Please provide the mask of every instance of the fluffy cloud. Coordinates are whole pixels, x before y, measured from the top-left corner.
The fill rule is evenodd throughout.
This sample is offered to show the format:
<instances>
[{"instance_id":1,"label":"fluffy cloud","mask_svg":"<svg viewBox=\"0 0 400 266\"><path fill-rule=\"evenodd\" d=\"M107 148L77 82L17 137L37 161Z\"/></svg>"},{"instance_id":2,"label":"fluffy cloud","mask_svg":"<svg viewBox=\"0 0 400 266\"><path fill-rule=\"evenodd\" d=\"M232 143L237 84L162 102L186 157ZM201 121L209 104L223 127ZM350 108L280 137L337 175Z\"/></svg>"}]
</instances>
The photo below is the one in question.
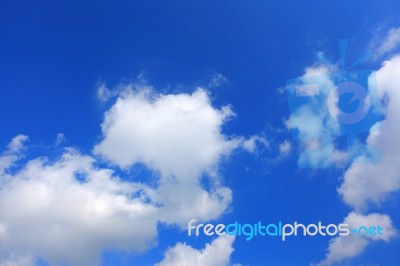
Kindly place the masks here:
<instances>
[{"instance_id":1,"label":"fluffy cloud","mask_svg":"<svg viewBox=\"0 0 400 266\"><path fill-rule=\"evenodd\" d=\"M371 241L377 241L379 240L388 241L397 235L397 233L392 224L392 222L389 216L375 213L374 214L364 215L358 213L352 212L343 220L343 224L349 224L350 228L358 228L365 225L367 227L380 225L383 229L383 235L369 236L354 235L337 237L331 240L329 245L328 252L325 259L318 264L320 266L327 266L332 265L340 261L359 255Z\"/></svg>"},{"instance_id":2,"label":"fluffy cloud","mask_svg":"<svg viewBox=\"0 0 400 266\"><path fill-rule=\"evenodd\" d=\"M90 265L97 264L102 249L143 250L154 243L157 232L156 221L154 217L155 207L145 202L146 192L140 185L123 182L113 175L112 171L108 169L101 169L94 166L94 159L80 154L69 148L60 159L54 162L41 158L30 161L14 175L1 175L0 204L1 241L0 252L1 258L8 258L1 262L10 261L7 254L14 254L15 257L24 259L42 257L54 264L66 262L72 265Z\"/></svg>"},{"instance_id":3,"label":"fluffy cloud","mask_svg":"<svg viewBox=\"0 0 400 266\"><path fill-rule=\"evenodd\" d=\"M20 153L23 148L23 144L28 138L27 136L23 135L19 135L15 137L14 137L8 145L7 150L0 155L0 174L5 174L5 170L17 160L18 160Z\"/></svg>"},{"instance_id":4,"label":"fluffy cloud","mask_svg":"<svg viewBox=\"0 0 400 266\"><path fill-rule=\"evenodd\" d=\"M159 263L155 266L173 266L177 265L184 266L223 266L229 265L230 261L230 256L234 250L232 246L235 237L224 235L213 240L210 244L206 244L205 248L201 250L195 249L189 246L184 243L179 243L165 252L165 258Z\"/></svg>"},{"instance_id":5,"label":"fluffy cloud","mask_svg":"<svg viewBox=\"0 0 400 266\"><path fill-rule=\"evenodd\" d=\"M327 167L333 163L337 166L345 167L347 162L351 160L344 174L343 181L338 191L343 200L356 211L366 213L371 203L377 206L391 193L400 190L400 179L398 173L400 169L400 152L394 148L400 146L400 130L398 126L400 122L400 57L396 56L383 63L382 68L368 76L368 84L371 97L366 97L363 103L365 108L371 107L371 115L383 114L383 120L373 124L375 117L368 121L369 134L365 146L361 146L359 142L351 143L345 151L337 150L333 144L335 138L345 133L346 127L339 127L338 120L340 113L338 107L339 100L334 89L337 83L343 80L342 74L335 75L335 69L328 66L319 66L308 68L301 78L290 81L287 86L291 113L290 119L286 123L289 128L294 130L294 134L301 143L300 148L299 165L309 167ZM321 265L328 265L360 254L372 239L353 236L337 238L330 242L328 257ZM400 42L399 29L392 29L380 48L382 53L392 52ZM369 220L376 221L382 218L379 222L386 223L391 229L390 217L383 215L377 217L373 215L357 216L353 212L344 220L355 223L359 217L366 217L365 224ZM379 108L379 102L383 107Z\"/></svg>"},{"instance_id":6,"label":"fluffy cloud","mask_svg":"<svg viewBox=\"0 0 400 266\"><path fill-rule=\"evenodd\" d=\"M400 146L400 141L398 137L400 134L400 130L398 126L400 123L400 92L399 88L400 80L400 57L395 57L385 62L382 67L375 73L378 84L379 97L383 104L383 108L380 111L384 113L385 119L371 127L367 141L367 145L372 149L376 150L378 155L374 162L364 156L357 157L345 172L343 182L338 191L346 203L358 211L366 211L371 203L379 204L391 193L400 189L400 179L398 173L400 170L400 152L394 148ZM328 253L326 259L319 265L330 265L336 262L359 255L372 240L383 240L388 241L394 237L396 233L389 216L378 214L363 215L352 212L343 222L358 226L363 225L369 226L379 224L385 228L385 233L383 237L370 237L370 238L355 236L334 238L330 243Z\"/></svg>"},{"instance_id":7,"label":"fluffy cloud","mask_svg":"<svg viewBox=\"0 0 400 266\"><path fill-rule=\"evenodd\" d=\"M228 105L219 110L212 107L207 93L200 89L191 94L163 95L154 95L153 91L145 90L134 91L130 90L124 92L117 100L113 107L106 113L102 127L104 138L94 149L94 153L100 155L123 168L128 167L138 162L143 163L155 170L160 172L163 177L174 176L180 180L189 179L193 176L197 176L203 171L207 170L216 165L222 155L226 155L240 143L234 139L229 140L221 132L221 125L233 114Z\"/></svg>"},{"instance_id":8,"label":"fluffy cloud","mask_svg":"<svg viewBox=\"0 0 400 266\"><path fill-rule=\"evenodd\" d=\"M163 206L160 216L162 220L168 223L177 223L183 226L192 218L201 220L214 219L221 215L231 202L232 194L231 190L220 185L218 179L211 178L211 186L207 192L200 184L200 178L203 174L213 172L221 159L226 156L234 149L240 146L243 141L240 137L229 139L222 134L221 129L223 123L234 114L228 106L217 109L213 107L207 94L204 90L200 89L191 94L163 95L157 95L149 89L125 90L106 114L102 126L104 138L94 149L94 153L99 155L122 168L127 168L137 163L142 163L160 174L157 191L154 195L154 200Z\"/></svg>"},{"instance_id":9,"label":"fluffy cloud","mask_svg":"<svg viewBox=\"0 0 400 266\"><path fill-rule=\"evenodd\" d=\"M52 264L83 265L99 265L100 253L105 250L143 251L157 243L157 223L177 224L184 227L189 219L204 221L217 218L231 205L232 191L224 185L217 171L220 161L238 147L243 147L247 140L241 137L229 138L220 131L224 123L233 114L229 107L213 108L206 92L200 89L192 94L158 95L148 89L135 90L130 86L118 90L119 95L114 105L106 113L102 124L103 138L93 149L95 155L84 155L71 148L67 148L60 158L37 158L22 162L24 148L23 144L27 137L22 135L15 137L10 143L7 150L0 156L0 265L33 265L36 258L43 258ZM98 166L98 155L123 169L128 169L136 163L141 163L158 174L158 182L154 185L141 182L121 180L112 169ZM232 239L221 238L216 240L201 252L202 261L216 260L222 262L230 258ZM202 185L202 178L208 178L207 187Z\"/></svg>"},{"instance_id":10,"label":"fluffy cloud","mask_svg":"<svg viewBox=\"0 0 400 266\"><path fill-rule=\"evenodd\" d=\"M400 124L400 90L399 86L400 82L400 57L395 57L388 61L384 62L383 66L376 73L380 98L385 102L383 111L386 119L372 127L367 141L369 146L377 150L379 157L376 162L372 162L364 157L358 157L354 163L349 167L344 176L344 181L342 185L339 189L339 193L347 204L359 210L366 209L369 202L380 203L390 193L400 188L400 178L398 174L400 170L400 151L394 147L400 147L400 129L398 125Z\"/></svg>"}]
</instances>

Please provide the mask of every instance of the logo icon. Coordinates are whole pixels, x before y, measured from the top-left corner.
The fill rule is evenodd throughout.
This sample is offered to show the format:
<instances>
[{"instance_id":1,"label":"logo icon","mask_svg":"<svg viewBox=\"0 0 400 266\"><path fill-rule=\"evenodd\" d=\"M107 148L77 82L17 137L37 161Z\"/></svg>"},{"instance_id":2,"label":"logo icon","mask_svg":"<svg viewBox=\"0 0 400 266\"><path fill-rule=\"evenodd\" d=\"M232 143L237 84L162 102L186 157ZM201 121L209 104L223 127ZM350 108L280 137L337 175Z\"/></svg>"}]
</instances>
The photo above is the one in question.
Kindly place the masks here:
<instances>
[{"instance_id":1,"label":"logo icon","mask_svg":"<svg viewBox=\"0 0 400 266\"><path fill-rule=\"evenodd\" d=\"M382 119L379 109L379 101L374 71L366 69L354 69L369 57L368 52L363 55L353 64L349 67L345 65L348 40L339 40L341 59L338 65L333 64L322 55L319 56L319 70L314 73L307 73L299 78L288 80L286 86L290 111L290 120L293 140L299 143L302 149L298 163L300 168L323 168L330 167L337 162L337 154L344 154L348 160L362 154L374 161L379 157L376 151L364 144L370 129L374 124Z\"/></svg>"}]
</instances>

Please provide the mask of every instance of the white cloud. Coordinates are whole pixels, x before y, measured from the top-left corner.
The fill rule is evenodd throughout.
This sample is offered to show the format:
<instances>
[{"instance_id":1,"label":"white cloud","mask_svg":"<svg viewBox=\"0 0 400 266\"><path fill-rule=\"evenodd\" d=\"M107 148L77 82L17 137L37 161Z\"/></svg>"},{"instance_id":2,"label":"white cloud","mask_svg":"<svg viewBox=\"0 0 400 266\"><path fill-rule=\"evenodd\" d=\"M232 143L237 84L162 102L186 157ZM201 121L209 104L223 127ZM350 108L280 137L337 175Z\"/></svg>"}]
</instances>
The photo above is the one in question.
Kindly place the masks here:
<instances>
[{"instance_id":1,"label":"white cloud","mask_svg":"<svg viewBox=\"0 0 400 266\"><path fill-rule=\"evenodd\" d=\"M191 94L163 95L155 95L153 91L146 89L126 89L120 96L116 102L106 114L102 126L104 138L94 149L94 153L99 155L123 168L127 168L137 163L142 163L161 174L157 190L154 196L154 200L163 205L161 216L161 220L168 223L177 223L184 227L189 219L203 220L214 219L221 215L231 202L232 193L229 188L221 186L219 180L212 180L214 184L209 190L202 188L199 180L202 174L213 172L221 159L242 144L242 138L230 139L222 134L221 129L223 123L234 114L228 106L217 109L213 107L207 94L204 90L200 89Z\"/></svg>"},{"instance_id":2,"label":"white cloud","mask_svg":"<svg viewBox=\"0 0 400 266\"><path fill-rule=\"evenodd\" d=\"M97 99L101 102L99 103L104 103L111 99L114 95L115 96L113 92L110 89L109 90L103 82L97 89L96 94L97 92Z\"/></svg>"},{"instance_id":3,"label":"white cloud","mask_svg":"<svg viewBox=\"0 0 400 266\"><path fill-rule=\"evenodd\" d=\"M56 139L54 145L55 146L57 146L55 147L59 146L66 141L65 135L63 133L59 133L56 135Z\"/></svg>"},{"instance_id":4,"label":"white cloud","mask_svg":"<svg viewBox=\"0 0 400 266\"><path fill-rule=\"evenodd\" d=\"M26 255L19 257L15 256L15 254L13 253L11 253L8 258L1 261L0 262L2 266L35 266L34 258L30 255Z\"/></svg>"},{"instance_id":5,"label":"white cloud","mask_svg":"<svg viewBox=\"0 0 400 266\"><path fill-rule=\"evenodd\" d=\"M180 179L190 178L215 166L221 157L227 154L239 145L239 139L227 139L221 132L221 126L233 113L227 105L220 110L212 108L207 92L200 89L191 94L163 95L154 95L152 91L146 90L124 92L106 114L102 126L104 138L94 149L94 153L100 155L123 168L128 167L136 163L143 163L155 170L160 172L162 176L174 176Z\"/></svg>"},{"instance_id":6,"label":"white cloud","mask_svg":"<svg viewBox=\"0 0 400 266\"><path fill-rule=\"evenodd\" d=\"M214 88L219 87L224 84L227 83L228 79L223 75L220 73L216 73L214 74L213 74L210 81L209 82L208 87L210 88Z\"/></svg>"},{"instance_id":7,"label":"white cloud","mask_svg":"<svg viewBox=\"0 0 400 266\"><path fill-rule=\"evenodd\" d=\"M310 167L329 166L331 162L337 166L344 167L349 159L353 160L344 175L343 182L338 192L346 203L358 212L365 212L371 203L378 205L391 193L400 190L400 151L393 147L400 147L400 87L400 56L395 56L385 62L379 70L369 76L368 83L370 94L375 97L373 88L378 88L379 100L374 102L373 97L366 97L363 103L363 113L371 107L372 112L384 114L384 120L377 123L371 127L365 148L359 143L353 143L344 151L336 149L333 143L334 138L341 135L339 124L336 121L340 113L338 106L339 100L335 88L336 86L331 78L331 74L335 74L334 68L319 66L306 69L304 75L287 86L291 112L290 120L284 122L288 128L293 130L301 143L299 161L299 165ZM372 239L351 236L349 237L338 237L331 241L327 258L320 265L330 265L338 261L359 255ZM384 238L374 238L373 240L381 239L386 241L395 235L389 216L378 214L365 216L360 214L352 213L344 220L351 223L355 223L359 220L366 224L370 221L378 221L387 225L389 232ZM400 44L400 28L390 30L387 37L379 48L378 56L394 51ZM382 103L383 107L381 110L378 103Z\"/></svg>"},{"instance_id":8,"label":"white cloud","mask_svg":"<svg viewBox=\"0 0 400 266\"><path fill-rule=\"evenodd\" d=\"M18 159L19 155L23 149L24 147L24 142L26 142L28 138L27 136L23 135L18 135L11 140L7 147L7 150L3 152L0 156L0 174L4 174L4 171L8 168Z\"/></svg>"},{"instance_id":9,"label":"white cloud","mask_svg":"<svg viewBox=\"0 0 400 266\"><path fill-rule=\"evenodd\" d=\"M279 152L281 156L285 156L290 153L291 149L292 149L292 145L290 141L286 140L282 142L279 146Z\"/></svg>"},{"instance_id":10,"label":"white cloud","mask_svg":"<svg viewBox=\"0 0 400 266\"><path fill-rule=\"evenodd\" d=\"M145 201L145 189L136 184L132 184L120 181L117 177L112 177L112 170L96 168L92 157L82 155L72 150L68 150L60 159L54 162L49 162L45 159L37 159L30 161L19 171L11 176L1 175L0 204L0 220L2 227L2 244L0 248L0 264L10 260L7 254L14 253L17 258L24 258L31 255L44 258L53 264L68 263L72 265L93 265L99 263L100 254L102 250L115 248L130 251L134 250L139 251L143 250L154 243L157 232L155 213L155 207Z\"/></svg>"},{"instance_id":11,"label":"white cloud","mask_svg":"<svg viewBox=\"0 0 400 266\"><path fill-rule=\"evenodd\" d=\"M15 137L14 137L11 141L8 146L8 152L19 152L23 147L24 142L28 140L28 137L24 135L19 135Z\"/></svg>"},{"instance_id":12,"label":"white cloud","mask_svg":"<svg viewBox=\"0 0 400 266\"><path fill-rule=\"evenodd\" d=\"M268 147L269 145L268 141L265 138L255 135L247 139L242 140L242 141L241 145L243 149L251 153L255 152L259 146Z\"/></svg>"},{"instance_id":13,"label":"white cloud","mask_svg":"<svg viewBox=\"0 0 400 266\"><path fill-rule=\"evenodd\" d=\"M327 99L330 91L336 87L330 76L334 68L330 66L319 65L314 67L307 68L303 76L288 86L289 91L292 103L292 110L290 118L286 123L289 129L294 130L298 136L300 144L300 156L298 161L300 166L305 167L329 167L332 163L336 163L334 155L336 151L333 145L333 141L340 133L340 129L339 125L333 118L328 110L328 106L333 104L320 99Z\"/></svg>"},{"instance_id":14,"label":"white cloud","mask_svg":"<svg viewBox=\"0 0 400 266\"><path fill-rule=\"evenodd\" d=\"M223 185L218 174L219 162L236 148L244 145L245 139L241 137L228 138L220 131L224 123L233 114L229 107L213 108L206 92L200 89L192 94L156 95L149 88L137 91L131 85L118 90L120 94L115 103L105 115L102 127L104 137L93 151L123 168L128 168L139 162L160 174L157 185L120 180L111 169L98 167L95 157L81 154L68 147L60 158L56 159L41 157L25 162L15 162L23 157L25 136L18 136L11 141L7 150L0 157L0 244L0 265L31 265L38 256L53 264L84 265L98 265L101 252L108 249L141 252L157 243L157 223L178 224L183 228L190 219L204 221L217 218L227 210L232 200L232 191ZM214 247L230 253L230 240L218 239L202 253L203 261L215 256ZM202 187L201 178L210 178L207 188Z\"/></svg>"},{"instance_id":15,"label":"white cloud","mask_svg":"<svg viewBox=\"0 0 400 266\"><path fill-rule=\"evenodd\" d=\"M400 45L400 28L393 28L389 30L385 38L377 50L377 55L378 57L391 52L395 49Z\"/></svg>"},{"instance_id":16,"label":"white cloud","mask_svg":"<svg viewBox=\"0 0 400 266\"><path fill-rule=\"evenodd\" d=\"M390 193L400 189L400 177L398 174L400 170L400 151L393 147L400 147L400 126L400 92L399 88L400 80L400 57L395 57L388 61L384 62L383 67L376 72L378 87L381 100L386 99L386 103L384 107L385 120L376 124L370 131L368 139L368 146L377 151L378 155L375 162L368 159L362 156L357 158L345 173L343 183L339 189L339 193L347 204L359 210L364 209L368 207L368 202L372 202L378 204Z\"/></svg>"},{"instance_id":17,"label":"white cloud","mask_svg":"<svg viewBox=\"0 0 400 266\"><path fill-rule=\"evenodd\" d=\"M383 236L378 235L374 236L357 235L353 234L349 236L340 236L331 240L329 245L328 252L325 259L318 264L320 266L325 266L332 265L343 260L351 258L361 254L368 244L369 242L378 240L389 241L397 235L397 231L393 228L392 222L389 216L376 213L365 215L353 212L351 212L343 221L344 224L349 224L350 228L358 228L362 226L370 227L371 226L381 226L383 229Z\"/></svg>"},{"instance_id":18,"label":"white cloud","mask_svg":"<svg viewBox=\"0 0 400 266\"><path fill-rule=\"evenodd\" d=\"M0 173L3 173L17 158L17 156L12 154L3 154L5 155L0 156Z\"/></svg>"},{"instance_id":19,"label":"white cloud","mask_svg":"<svg viewBox=\"0 0 400 266\"><path fill-rule=\"evenodd\" d=\"M206 244L205 248L201 250L195 249L189 246L184 243L179 243L166 251L165 258L159 263L155 266L174 266L178 265L183 266L223 266L230 265L230 256L234 250L232 246L235 237L224 235L213 240L210 244Z\"/></svg>"}]
</instances>

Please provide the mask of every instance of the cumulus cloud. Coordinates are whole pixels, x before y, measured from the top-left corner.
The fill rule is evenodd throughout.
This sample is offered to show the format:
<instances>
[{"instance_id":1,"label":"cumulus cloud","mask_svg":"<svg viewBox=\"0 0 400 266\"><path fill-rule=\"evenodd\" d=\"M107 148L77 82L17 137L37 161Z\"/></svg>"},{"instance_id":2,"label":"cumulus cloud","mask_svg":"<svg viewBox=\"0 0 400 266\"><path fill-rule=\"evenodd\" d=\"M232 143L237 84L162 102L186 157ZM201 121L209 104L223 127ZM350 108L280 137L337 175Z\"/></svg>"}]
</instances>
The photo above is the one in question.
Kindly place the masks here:
<instances>
[{"instance_id":1,"label":"cumulus cloud","mask_svg":"<svg viewBox=\"0 0 400 266\"><path fill-rule=\"evenodd\" d=\"M227 154L239 145L239 141L235 139L227 139L221 132L221 126L233 113L227 105L219 110L212 107L207 93L200 89L191 94L163 95L155 95L150 91L127 91L122 95L105 115L102 130L104 138L94 149L94 153L100 155L123 168L128 167L138 162L143 163L160 172L162 176L173 176L183 179L188 178L214 166L222 156Z\"/></svg>"},{"instance_id":2,"label":"cumulus cloud","mask_svg":"<svg viewBox=\"0 0 400 266\"><path fill-rule=\"evenodd\" d=\"M363 215L352 211L344 220L343 223L348 225L352 228L358 228L362 226L370 227L380 225L383 229L383 235L370 236L353 234L349 236L340 236L335 238L330 241L327 255L325 259L318 264L320 266L327 266L332 265L338 262L361 254L368 244L369 242L374 241L382 240L387 242L394 238L397 234L397 232L394 228L390 217L386 215L375 213L367 215Z\"/></svg>"},{"instance_id":3,"label":"cumulus cloud","mask_svg":"<svg viewBox=\"0 0 400 266\"><path fill-rule=\"evenodd\" d=\"M80 154L70 148L55 163L43 158L31 160L20 170L14 174L0 176L1 183L0 196L0 211L1 235L0 258L5 258L3 262L11 259L6 257L12 253L18 258L23 258L24 262L28 258L42 257L54 264L67 263L71 265L91 265L99 263L100 254L103 249L114 249L142 251L154 243L157 232L156 220L153 216L155 212L155 207L145 201L146 194L145 189L136 184L124 182L114 176L112 170L97 168L94 164L94 159Z\"/></svg>"},{"instance_id":4,"label":"cumulus cloud","mask_svg":"<svg viewBox=\"0 0 400 266\"><path fill-rule=\"evenodd\" d=\"M377 204L384 200L389 193L399 190L400 186L400 178L398 174L400 170L400 151L394 147L400 147L400 129L398 125L400 124L400 91L399 87L400 81L400 57L395 57L383 63L382 68L377 71L376 74L380 99L385 102L383 109L386 119L374 125L371 129L367 142L369 146L377 150L379 156L376 162L372 162L363 156L358 157L345 173L343 183L339 189L339 193L347 204L358 210L366 209L369 202Z\"/></svg>"},{"instance_id":5,"label":"cumulus cloud","mask_svg":"<svg viewBox=\"0 0 400 266\"><path fill-rule=\"evenodd\" d=\"M116 101L105 114L102 126L103 138L93 149L94 156L82 154L72 148L66 148L60 158L39 157L24 162L24 142L28 138L22 135L15 137L0 157L0 265L33 265L36 258L42 258L52 264L83 265L95 265L100 263L101 252L105 250L116 250L141 252L156 244L158 223L175 224L184 227L191 218L201 221L216 219L227 210L232 200L232 191L224 185L218 173L219 163L236 148L243 147L246 139L239 136L230 138L222 133L222 126L233 114L229 106L218 108L213 107L205 90L199 89L191 94L157 95L147 87L138 90L130 85L120 89ZM120 179L111 168L98 166L99 157L125 170L139 162L155 172L158 179L157 184L135 181L135 175L129 181ZM207 262L213 259L224 262L233 250L231 246L233 239L220 238L200 252L201 261ZM202 183L202 178L210 178L206 188Z\"/></svg>"},{"instance_id":6,"label":"cumulus cloud","mask_svg":"<svg viewBox=\"0 0 400 266\"><path fill-rule=\"evenodd\" d=\"M400 57L396 56L391 59L384 62L382 66L375 74L378 85L378 91L380 100L383 104L381 111L384 115L385 119L377 123L371 127L367 141L368 147L376 150L378 157L371 161L368 157L363 155L356 157L344 174L343 182L338 192L346 203L357 211L367 211L371 204L379 205L391 193L400 189L400 179L398 173L400 170L400 153L398 149L392 147L400 147L400 142L398 137L400 134L399 126L400 122L399 116L400 112L400 92L399 88L400 80ZM364 226L376 225L380 225L385 228L384 236L376 237L361 237L353 235L349 237L340 237L333 239L330 243L326 259L319 265L330 265L342 260L346 259L359 255L372 240L380 240L389 241L396 235L396 231L389 216L380 214L363 215L353 212L345 219L344 223L354 224L355 226L366 225Z\"/></svg>"},{"instance_id":7,"label":"cumulus cloud","mask_svg":"<svg viewBox=\"0 0 400 266\"><path fill-rule=\"evenodd\" d=\"M375 118L368 119L369 126L362 129L369 129L368 136L364 146L359 140L351 143L345 151L336 148L334 140L339 136L344 135L346 128L338 123L340 120L339 99L335 88L339 88L344 74L335 75L335 68L319 65L306 69L304 75L298 79L290 81L287 87L291 113L289 120L285 122L288 128L293 130L294 136L300 141L300 153L298 161L299 165L304 167L325 167L333 165L346 168L342 183L338 191L344 202L360 213L367 213L370 204L377 206L390 194L400 189L399 167L400 163L400 152L394 148L400 146L399 134L400 112L400 56L395 56L383 63L382 67L369 75L367 84L370 97L363 99L364 113L367 108L371 108L371 115L382 114L381 121L374 123ZM361 253L372 239L351 236L346 238L339 237L331 241L327 258L320 265L330 265L341 260L353 257ZM382 53L388 53L394 50L400 42L398 29L392 29L381 46ZM390 218L385 215L374 216L370 215L352 214L345 219L354 223L357 218L366 217L365 224L370 220L378 220L392 229Z\"/></svg>"},{"instance_id":8,"label":"cumulus cloud","mask_svg":"<svg viewBox=\"0 0 400 266\"><path fill-rule=\"evenodd\" d=\"M214 171L220 160L230 154L232 150L240 146L243 138L227 138L221 131L222 124L234 114L228 105L218 109L213 107L205 90L199 89L192 94L158 95L148 89L138 89L136 90L124 90L116 102L105 115L102 125L103 140L94 147L94 153L123 168L128 168L137 163L142 163L160 174L160 178L157 191L154 195L154 200L163 206L162 220L168 223L177 223L184 226L187 221L194 218L201 220L215 219L229 206L233 194L229 188L221 186L219 180L214 180L214 185L207 191L200 185L200 176Z\"/></svg>"},{"instance_id":9,"label":"cumulus cloud","mask_svg":"<svg viewBox=\"0 0 400 266\"><path fill-rule=\"evenodd\" d=\"M205 246L203 250L198 250L189 246L184 243L179 243L166 251L164 259L161 262L156 264L156 266L173 266L177 265L186 266L225 266L230 265L230 256L234 250L232 246L235 237L224 235L217 238L210 243Z\"/></svg>"}]
</instances>

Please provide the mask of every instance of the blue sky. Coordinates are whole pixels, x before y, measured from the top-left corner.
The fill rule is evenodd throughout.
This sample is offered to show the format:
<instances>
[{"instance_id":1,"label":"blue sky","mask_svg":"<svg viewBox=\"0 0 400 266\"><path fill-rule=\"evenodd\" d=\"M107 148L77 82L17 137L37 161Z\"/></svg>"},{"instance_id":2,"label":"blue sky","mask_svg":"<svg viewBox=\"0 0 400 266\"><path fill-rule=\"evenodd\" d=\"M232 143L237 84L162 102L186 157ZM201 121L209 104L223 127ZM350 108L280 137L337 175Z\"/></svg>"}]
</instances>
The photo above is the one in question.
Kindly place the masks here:
<instances>
[{"instance_id":1,"label":"blue sky","mask_svg":"<svg viewBox=\"0 0 400 266\"><path fill-rule=\"evenodd\" d=\"M400 117L399 100L400 7L399 1L328 1L254 1L67 1L0 1L0 121L2 128L0 135L0 262L5 265L171 265L196 265L233 265L368 265L398 265L400 242L399 167L400 160L397 121ZM284 242L276 238L256 238L248 242L244 238L187 237L186 224L192 218L213 223L300 222L306 224L321 222L328 224L371 222L386 224L388 233L383 239L324 237L294 237ZM346 128L338 123L327 108L328 91L323 91L321 98L306 104L302 111L288 101L293 78L305 83L314 77L329 89L345 79L345 73L356 73L364 68L369 71L363 83L378 100L370 106L377 107L370 124L365 124L356 144L350 144L345 135ZM348 39L346 63L340 66L339 39ZM355 68L348 67L368 50L371 55ZM364 161L372 149L379 155L375 161ZM311 156L306 150L316 144L320 151ZM370 73L376 73L377 87L372 86Z\"/></svg>"}]
</instances>

